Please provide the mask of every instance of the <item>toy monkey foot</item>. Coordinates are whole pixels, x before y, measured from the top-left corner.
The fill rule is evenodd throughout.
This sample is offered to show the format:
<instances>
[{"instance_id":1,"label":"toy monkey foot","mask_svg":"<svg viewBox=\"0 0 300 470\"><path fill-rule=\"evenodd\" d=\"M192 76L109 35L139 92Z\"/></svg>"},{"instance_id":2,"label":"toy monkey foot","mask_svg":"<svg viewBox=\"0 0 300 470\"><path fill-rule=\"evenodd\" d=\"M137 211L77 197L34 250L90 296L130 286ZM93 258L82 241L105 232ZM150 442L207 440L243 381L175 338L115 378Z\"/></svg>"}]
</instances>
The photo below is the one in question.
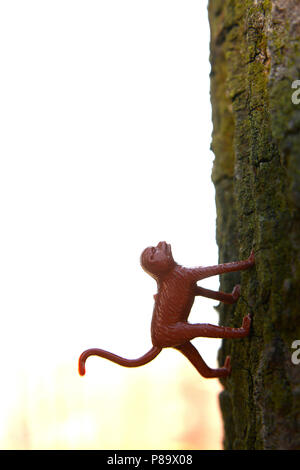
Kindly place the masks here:
<instances>
[{"instance_id":1,"label":"toy monkey foot","mask_svg":"<svg viewBox=\"0 0 300 470\"><path fill-rule=\"evenodd\" d=\"M252 265L256 264L255 263L255 254L254 250L252 250L248 259L248 260L251 264Z\"/></svg>"},{"instance_id":2,"label":"toy monkey foot","mask_svg":"<svg viewBox=\"0 0 300 470\"><path fill-rule=\"evenodd\" d=\"M249 313L248 315L243 318L242 327L245 331L246 329L247 334L249 334L251 323L251 317Z\"/></svg>"}]
</instances>

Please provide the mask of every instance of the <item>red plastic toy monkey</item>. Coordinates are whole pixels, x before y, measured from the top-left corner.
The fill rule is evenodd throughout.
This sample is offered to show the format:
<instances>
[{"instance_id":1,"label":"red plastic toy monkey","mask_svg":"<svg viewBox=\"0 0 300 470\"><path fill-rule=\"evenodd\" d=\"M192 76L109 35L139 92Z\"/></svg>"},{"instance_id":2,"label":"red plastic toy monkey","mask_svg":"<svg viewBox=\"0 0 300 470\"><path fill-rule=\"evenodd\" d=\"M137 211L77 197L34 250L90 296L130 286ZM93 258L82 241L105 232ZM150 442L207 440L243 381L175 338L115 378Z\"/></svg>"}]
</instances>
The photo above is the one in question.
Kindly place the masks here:
<instances>
[{"instance_id":1,"label":"red plastic toy monkey","mask_svg":"<svg viewBox=\"0 0 300 470\"><path fill-rule=\"evenodd\" d=\"M206 267L187 268L177 264L174 260L172 255L171 246L165 242L161 242L155 247L149 247L144 250L141 256L141 264L144 270L156 280L158 289L155 299L151 328L151 335L153 347L144 355L137 359L126 359L104 350L95 348L84 351L79 358L79 375L85 375L85 360L92 355L99 356L126 367L136 367L144 365L154 359L164 347L171 347L177 349L192 363L201 375L207 378L222 377L227 377L231 373L230 359L228 355L223 367L215 369L208 367L197 350L189 340L198 337L225 338L243 338L249 334L251 319L250 315L244 316L241 328L233 328L200 323L190 324L187 320L194 302L195 296L199 295L231 304L237 301L240 295L240 286L236 285L231 294L209 290L198 286L196 282L211 276L248 269L256 263L253 250L248 259L240 261L227 263Z\"/></svg>"}]
</instances>

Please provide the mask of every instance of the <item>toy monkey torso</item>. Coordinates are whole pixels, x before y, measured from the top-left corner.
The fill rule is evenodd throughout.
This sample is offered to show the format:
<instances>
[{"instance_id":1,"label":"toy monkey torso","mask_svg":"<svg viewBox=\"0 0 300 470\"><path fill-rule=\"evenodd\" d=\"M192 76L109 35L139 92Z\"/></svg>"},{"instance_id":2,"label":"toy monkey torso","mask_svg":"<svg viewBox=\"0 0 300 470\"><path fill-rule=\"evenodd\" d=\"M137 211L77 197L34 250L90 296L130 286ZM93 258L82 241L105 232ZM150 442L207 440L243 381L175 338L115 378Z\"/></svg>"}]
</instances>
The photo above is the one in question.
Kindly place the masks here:
<instances>
[{"instance_id":1,"label":"toy monkey torso","mask_svg":"<svg viewBox=\"0 0 300 470\"><path fill-rule=\"evenodd\" d=\"M158 293L154 296L155 300L151 326L151 334L153 345L164 347L168 347L168 338L172 338L172 328L176 324L187 321L189 315L194 302L194 293L196 283L189 278L188 274L188 270L179 265L167 275L163 280L158 283ZM170 341L170 345L174 345L174 341Z\"/></svg>"}]
</instances>

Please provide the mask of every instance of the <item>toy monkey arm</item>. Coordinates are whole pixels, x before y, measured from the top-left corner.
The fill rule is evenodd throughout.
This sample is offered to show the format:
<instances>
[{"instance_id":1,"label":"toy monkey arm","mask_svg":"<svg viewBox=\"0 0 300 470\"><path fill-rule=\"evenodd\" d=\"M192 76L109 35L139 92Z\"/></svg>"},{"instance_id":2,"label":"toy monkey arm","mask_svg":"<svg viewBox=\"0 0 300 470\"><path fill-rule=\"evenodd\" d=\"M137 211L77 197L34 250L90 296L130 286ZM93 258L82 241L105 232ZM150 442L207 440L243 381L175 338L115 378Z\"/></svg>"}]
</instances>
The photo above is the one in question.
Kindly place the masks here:
<instances>
[{"instance_id":1,"label":"toy monkey arm","mask_svg":"<svg viewBox=\"0 0 300 470\"><path fill-rule=\"evenodd\" d=\"M252 251L248 259L240 261L225 263L217 265L206 267L198 267L189 269L192 279L196 281L199 280L216 275L226 273L243 270L245 270L249 268L255 264L255 260L254 251Z\"/></svg>"},{"instance_id":2,"label":"toy monkey arm","mask_svg":"<svg viewBox=\"0 0 300 470\"><path fill-rule=\"evenodd\" d=\"M226 293L218 291L215 291L203 288L199 286L196 286L195 291L195 295L200 295L211 299L218 300L227 304L232 304L237 301L240 295L240 286L236 285L233 290L232 293Z\"/></svg>"}]
</instances>

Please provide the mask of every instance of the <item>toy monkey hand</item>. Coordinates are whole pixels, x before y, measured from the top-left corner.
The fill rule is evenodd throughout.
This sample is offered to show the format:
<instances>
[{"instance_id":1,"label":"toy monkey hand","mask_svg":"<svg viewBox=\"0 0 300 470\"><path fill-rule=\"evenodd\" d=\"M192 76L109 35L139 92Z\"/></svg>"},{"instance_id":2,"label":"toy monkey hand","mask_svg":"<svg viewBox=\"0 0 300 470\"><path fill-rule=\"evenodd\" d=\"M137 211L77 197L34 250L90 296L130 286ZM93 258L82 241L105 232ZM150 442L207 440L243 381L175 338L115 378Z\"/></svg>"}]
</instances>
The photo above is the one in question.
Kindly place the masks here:
<instances>
[{"instance_id":1,"label":"toy monkey hand","mask_svg":"<svg viewBox=\"0 0 300 470\"><path fill-rule=\"evenodd\" d=\"M238 300L241 294L241 287L240 285L236 285L233 290L232 293L233 300L236 301Z\"/></svg>"}]
</instances>

